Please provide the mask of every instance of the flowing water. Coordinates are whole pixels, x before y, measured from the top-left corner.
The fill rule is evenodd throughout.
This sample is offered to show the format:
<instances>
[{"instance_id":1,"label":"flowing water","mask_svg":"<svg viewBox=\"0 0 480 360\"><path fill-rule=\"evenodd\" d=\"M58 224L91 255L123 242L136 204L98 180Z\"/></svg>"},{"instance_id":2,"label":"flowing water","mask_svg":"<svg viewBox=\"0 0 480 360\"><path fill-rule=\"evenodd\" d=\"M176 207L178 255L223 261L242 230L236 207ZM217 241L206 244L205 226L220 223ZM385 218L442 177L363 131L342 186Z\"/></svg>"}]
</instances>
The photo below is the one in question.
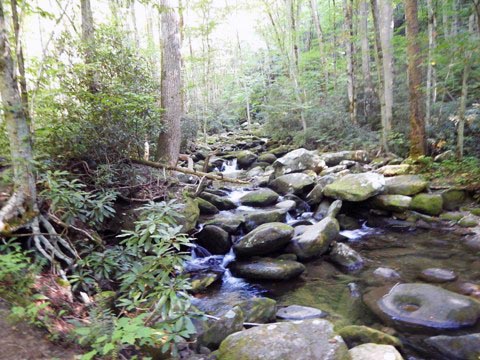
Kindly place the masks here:
<instances>
[{"instance_id":1,"label":"flowing water","mask_svg":"<svg viewBox=\"0 0 480 360\"><path fill-rule=\"evenodd\" d=\"M399 280L389 281L390 287L395 281L408 282L425 282L418 278L422 270L429 268L440 268L454 271L457 276L455 281L437 285L456 292L462 292L468 284L478 284L480 280L480 260L477 254L465 247L459 235L443 230L426 230L418 229L407 231L367 227L364 223L360 229L341 231L343 241L360 253L365 261L365 266L356 272L347 272L330 263L327 258L320 258L306 263L306 272L299 278L283 282L265 282L246 280L233 277L228 269L228 264L236 259L233 250L222 258L222 265L227 269L220 284L210 289L195 300L196 305L206 311L217 311L225 309L239 301L258 296L265 296L275 299L279 306L296 304L318 308L329 313L329 320L338 325L365 325L380 328L385 325L368 310L362 300L362 295L371 289L383 287L389 282L373 273L379 267L394 269L400 276ZM405 332L397 334L407 345L406 354L411 359L432 358L427 355L421 356L420 340L431 334L411 334ZM290 213L287 218L287 222L292 223L300 219L315 223L311 212L297 215ZM246 207L240 207L233 211L223 212L225 216L234 214L265 210ZM229 197L237 203L246 190L234 190ZM480 324L476 328L450 332L447 334L459 334L480 332Z\"/></svg>"}]
</instances>

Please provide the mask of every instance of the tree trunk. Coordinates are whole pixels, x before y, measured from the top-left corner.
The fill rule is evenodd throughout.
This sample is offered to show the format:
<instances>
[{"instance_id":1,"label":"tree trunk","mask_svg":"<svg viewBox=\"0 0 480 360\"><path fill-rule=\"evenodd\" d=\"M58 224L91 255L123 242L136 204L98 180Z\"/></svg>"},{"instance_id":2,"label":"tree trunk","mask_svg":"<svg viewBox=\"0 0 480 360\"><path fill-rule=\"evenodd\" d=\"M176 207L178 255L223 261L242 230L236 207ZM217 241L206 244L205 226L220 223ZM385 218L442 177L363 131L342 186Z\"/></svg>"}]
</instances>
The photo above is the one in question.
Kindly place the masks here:
<instances>
[{"instance_id":1,"label":"tree trunk","mask_svg":"<svg viewBox=\"0 0 480 360\"><path fill-rule=\"evenodd\" d=\"M98 92L99 88L99 82L94 70L91 66L93 62L94 46L94 33L93 16L91 8L90 0L81 0L81 8L82 30L82 41L85 47L85 59L84 59L87 69L87 76L89 80L89 88L92 93Z\"/></svg>"},{"instance_id":2,"label":"tree trunk","mask_svg":"<svg viewBox=\"0 0 480 360\"><path fill-rule=\"evenodd\" d=\"M18 225L30 221L32 217L36 216L37 209L36 202L36 191L32 149L30 131L25 108L22 103L15 74L14 63L11 53L2 0L0 2L0 90L3 106L3 112L9 140L14 179L14 193L8 202L0 211L0 233L15 230L14 222Z\"/></svg>"},{"instance_id":3,"label":"tree trunk","mask_svg":"<svg viewBox=\"0 0 480 360\"><path fill-rule=\"evenodd\" d=\"M344 0L345 22L345 33L346 37L345 44L346 48L347 66L347 90L349 105L349 110L351 122L355 125L357 122L357 111L356 90L355 75L354 68L355 70L354 57L353 30L353 25L352 21L353 13L353 5L351 0Z\"/></svg>"},{"instance_id":4,"label":"tree trunk","mask_svg":"<svg viewBox=\"0 0 480 360\"><path fill-rule=\"evenodd\" d=\"M366 121L372 116L372 108L374 97L374 89L371 75L370 62L370 53L368 37L368 0L361 0L359 7L359 34L361 46L362 71L363 73L364 101L364 112Z\"/></svg>"},{"instance_id":5,"label":"tree trunk","mask_svg":"<svg viewBox=\"0 0 480 360\"><path fill-rule=\"evenodd\" d=\"M325 95L328 95L328 86L329 74L325 49L324 39L323 32L321 27L320 20L318 12L318 6L316 0L310 0L310 4L312 15L312 17L316 32L318 41L320 60L321 66L323 67L324 75L324 87Z\"/></svg>"},{"instance_id":6,"label":"tree trunk","mask_svg":"<svg viewBox=\"0 0 480 360\"><path fill-rule=\"evenodd\" d=\"M410 139L410 157L416 158L425 154L425 123L423 107L422 80L421 67L422 63L420 50L419 27L418 17L417 0L405 0L405 9L407 29L407 44L408 66L409 98Z\"/></svg>"},{"instance_id":7,"label":"tree trunk","mask_svg":"<svg viewBox=\"0 0 480 360\"><path fill-rule=\"evenodd\" d=\"M431 112L432 104L435 103L436 97L436 74L434 66L433 55L436 45L435 36L436 38L436 17L435 10L433 7L432 0L427 0L428 20L428 58L427 73L426 96L426 124L429 124L431 121Z\"/></svg>"},{"instance_id":8,"label":"tree trunk","mask_svg":"<svg viewBox=\"0 0 480 360\"><path fill-rule=\"evenodd\" d=\"M180 122L183 112L182 103L181 64L179 27L178 18L172 0L162 0L161 3L163 10L161 14L162 34L162 53L161 86L161 106L164 111L162 117L164 128L160 134L158 140L157 159L174 167L177 162L180 150L181 134Z\"/></svg>"},{"instance_id":9,"label":"tree trunk","mask_svg":"<svg viewBox=\"0 0 480 360\"><path fill-rule=\"evenodd\" d=\"M130 4L130 15L132 23L134 38L135 44L137 48L140 48L140 38L137 23L135 7L135 1L132 1Z\"/></svg>"},{"instance_id":10,"label":"tree trunk","mask_svg":"<svg viewBox=\"0 0 480 360\"><path fill-rule=\"evenodd\" d=\"M378 90L381 112L381 147L384 152L389 152L388 139L389 131L387 130L386 119L385 89L384 74L384 66L382 46L380 36L380 27L378 18L379 14L378 8L376 0L371 0L371 8L373 20L375 31L375 57L377 68L377 74Z\"/></svg>"},{"instance_id":11,"label":"tree trunk","mask_svg":"<svg viewBox=\"0 0 480 360\"><path fill-rule=\"evenodd\" d=\"M378 2L378 12L379 16L378 18L380 39L381 43L383 67L384 94L385 100L385 113L384 126L387 138L391 130L393 114L393 42L393 26L394 28L393 17L392 0L382 0Z\"/></svg>"}]
</instances>

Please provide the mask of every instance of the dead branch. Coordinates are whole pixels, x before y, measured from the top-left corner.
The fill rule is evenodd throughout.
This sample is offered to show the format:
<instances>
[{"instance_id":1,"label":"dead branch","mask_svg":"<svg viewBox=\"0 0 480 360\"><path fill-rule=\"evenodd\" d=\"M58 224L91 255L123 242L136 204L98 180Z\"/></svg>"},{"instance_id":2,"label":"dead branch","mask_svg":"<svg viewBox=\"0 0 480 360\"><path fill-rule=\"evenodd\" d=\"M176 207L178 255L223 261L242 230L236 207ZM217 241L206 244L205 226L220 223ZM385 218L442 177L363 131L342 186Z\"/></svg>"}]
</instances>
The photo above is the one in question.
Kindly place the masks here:
<instances>
[{"instance_id":1,"label":"dead branch","mask_svg":"<svg viewBox=\"0 0 480 360\"><path fill-rule=\"evenodd\" d=\"M247 185L251 183L250 182L242 180L230 178L219 175L192 170L187 169L185 168L168 166L168 165L155 162L137 159L131 159L132 162L135 163L152 167L161 169L165 169L179 172L200 177L204 177L208 179L219 181L229 182L239 184L243 184Z\"/></svg>"}]
</instances>

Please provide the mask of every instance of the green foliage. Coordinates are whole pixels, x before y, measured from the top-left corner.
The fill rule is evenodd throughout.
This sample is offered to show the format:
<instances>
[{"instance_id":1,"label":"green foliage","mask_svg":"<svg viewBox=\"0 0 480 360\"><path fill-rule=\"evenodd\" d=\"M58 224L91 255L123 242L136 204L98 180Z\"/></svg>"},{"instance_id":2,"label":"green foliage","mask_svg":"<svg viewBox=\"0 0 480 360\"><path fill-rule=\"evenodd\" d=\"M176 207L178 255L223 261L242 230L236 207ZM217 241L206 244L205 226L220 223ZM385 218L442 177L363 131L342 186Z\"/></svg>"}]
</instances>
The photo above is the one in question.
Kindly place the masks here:
<instances>
[{"instance_id":1,"label":"green foliage","mask_svg":"<svg viewBox=\"0 0 480 360\"><path fill-rule=\"evenodd\" d=\"M419 161L422 166L422 172L427 177L434 180L436 179L441 182L452 183L458 185L474 185L480 183L480 159L473 157L465 157L462 161L452 160L447 160L440 162L434 162L431 157L424 157L419 159Z\"/></svg>"},{"instance_id":2,"label":"green foliage","mask_svg":"<svg viewBox=\"0 0 480 360\"><path fill-rule=\"evenodd\" d=\"M194 333L194 329L191 319L191 304L187 291L190 287L189 281L182 273L183 264L190 257L185 250L191 246L189 237L179 232L181 228L176 223L180 206L173 201L156 203L152 202L138 209L141 213L133 231L123 231L121 244L109 248L102 252L87 250L88 254L81 261L78 268L70 278L75 290L93 292L106 283L117 288L117 304L123 316L117 317L110 311L101 306L92 309L89 326L82 326L76 330L82 344L89 344L93 350L85 355L83 359L89 359L95 356L110 356L130 346L144 346L161 347L162 351L175 351L175 344Z\"/></svg>"},{"instance_id":3,"label":"green foliage","mask_svg":"<svg viewBox=\"0 0 480 360\"><path fill-rule=\"evenodd\" d=\"M42 79L41 87L36 96L35 107L37 148L41 148L43 153L52 154L65 158L92 158L102 163L139 155L143 153L143 145L146 139L154 144L160 130L160 110L158 106L159 84L149 60L138 53L127 41L128 36L116 27L101 25L96 28L93 50L89 65L83 64L84 48L80 41L64 33L57 43L56 52L46 59L44 67L45 75ZM90 87L92 74L98 86L97 91L91 91Z\"/></svg>"},{"instance_id":4,"label":"green foliage","mask_svg":"<svg viewBox=\"0 0 480 360\"><path fill-rule=\"evenodd\" d=\"M71 225L76 219L94 226L100 224L106 219L112 217L115 213L113 205L117 195L117 192L111 190L93 191L87 191L86 186L77 179L70 179L71 175L65 171L52 171L48 170L41 178L45 189L39 195L50 201L51 210L65 222Z\"/></svg>"}]
</instances>

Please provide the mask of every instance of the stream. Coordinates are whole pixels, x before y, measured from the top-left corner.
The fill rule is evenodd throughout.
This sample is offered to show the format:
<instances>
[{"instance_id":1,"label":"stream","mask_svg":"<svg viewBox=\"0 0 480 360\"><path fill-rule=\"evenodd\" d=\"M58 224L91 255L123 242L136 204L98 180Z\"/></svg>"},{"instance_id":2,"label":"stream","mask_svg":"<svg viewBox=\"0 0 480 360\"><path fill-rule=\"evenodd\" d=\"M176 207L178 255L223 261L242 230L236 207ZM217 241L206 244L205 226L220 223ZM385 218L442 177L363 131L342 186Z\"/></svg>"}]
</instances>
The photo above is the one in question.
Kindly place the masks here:
<instances>
[{"instance_id":1,"label":"stream","mask_svg":"<svg viewBox=\"0 0 480 360\"><path fill-rule=\"evenodd\" d=\"M204 291L196 295L194 305L210 314L225 312L240 301L257 297L266 297L276 300L279 308L291 305L300 305L319 309L328 314L326 318L336 326L355 325L364 325L394 334L401 339L404 345L402 352L405 359L450 359L433 352L422 341L431 335L460 335L480 332L480 324L453 330L419 330L391 326L380 319L365 304L365 294L379 292L384 294L397 283L430 283L448 290L480 298L480 261L478 255L465 246L459 234L443 229L423 229L411 226L383 226L354 208L347 206L341 210L351 218L355 217L358 226L341 230L337 241L346 244L361 255L364 264L358 269L349 271L329 261L328 256L322 256L309 261L302 261L306 268L302 276L284 281L263 281L235 277L228 267L237 259L232 247L226 255L212 255L199 245L194 252L192 264L210 263L225 270L221 279ZM215 216L234 218L260 212L268 212L279 208L274 205L261 208L241 205L240 198L255 189L248 187L235 186L220 189L237 207L231 210L224 210ZM284 222L295 227L317 224L319 220L305 202L286 214ZM426 279L421 271L431 268L447 269L453 278L443 282ZM236 159L226 162L221 171L226 177L238 172ZM232 244L237 243L248 232L242 228L232 236ZM213 217L201 216L201 227ZM287 200L288 196L281 196L276 203Z\"/></svg>"}]
</instances>

